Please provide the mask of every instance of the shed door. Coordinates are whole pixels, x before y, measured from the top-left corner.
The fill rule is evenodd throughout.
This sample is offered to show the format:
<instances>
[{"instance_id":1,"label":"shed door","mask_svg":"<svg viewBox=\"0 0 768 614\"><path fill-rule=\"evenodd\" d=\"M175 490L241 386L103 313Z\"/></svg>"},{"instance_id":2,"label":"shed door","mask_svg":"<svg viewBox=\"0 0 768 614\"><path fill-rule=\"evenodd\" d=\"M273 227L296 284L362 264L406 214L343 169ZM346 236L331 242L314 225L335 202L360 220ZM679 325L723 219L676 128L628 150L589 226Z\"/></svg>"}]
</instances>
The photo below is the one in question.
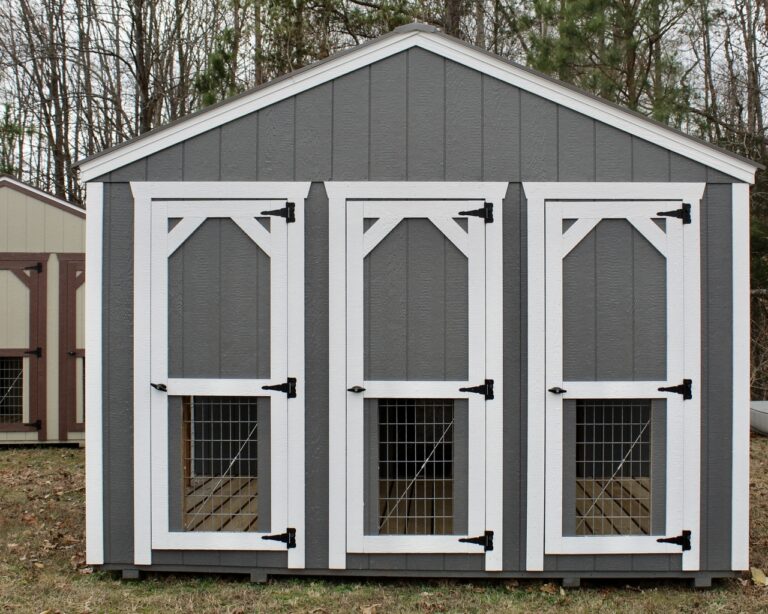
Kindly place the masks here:
<instances>
[{"instance_id":1,"label":"shed door","mask_svg":"<svg viewBox=\"0 0 768 614\"><path fill-rule=\"evenodd\" d=\"M482 556L492 546L486 540L486 397L492 398L492 379L501 375L486 372L486 221L477 215L483 212L483 201L347 201L347 551L361 553L467 553Z\"/></svg>"},{"instance_id":2,"label":"shed door","mask_svg":"<svg viewBox=\"0 0 768 614\"><path fill-rule=\"evenodd\" d=\"M64 441L70 438L72 434L84 431L85 351L84 347L85 273L85 263L82 255L60 254L59 258L60 264L60 273L59 290L60 294L59 309L60 330L59 385L59 439Z\"/></svg>"},{"instance_id":3,"label":"shed door","mask_svg":"<svg viewBox=\"0 0 768 614\"><path fill-rule=\"evenodd\" d=\"M38 440L44 426L45 372L45 278L43 256L34 254L17 254L4 256L0 253L0 439L25 440Z\"/></svg>"},{"instance_id":4,"label":"shed door","mask_svg":"<svg viewBox=\"0 0 768 614\"><path fill-rule=\"evenodd\" d=\"M686 531L697 526L698 509L685 509L685 492L691 483L698 484L698 462L686 462L686 415L694 402L687 397L700 394L699 374L686 369L686 325L697 331L698 322L686 322L686 300L699 301L699 296L686 297L684 271L687 233L692 226L679 217L662 216L659 212L682 212L681 202L546 202L546 428L546 552L552 554L683 553ZM692 546L697 546L698 535L692 535ZM682 542L659 541L668 538Z\"/></svg>"},{"instance_id":5,"label":"shed door","mask_svg":"<svg viewBox=\"0 0 768 614\"><path fill-rule=\"evenodd\" d=\"M292 443L288 433L288 413L293 395L287 369L288 283L286 218L261 214L287 207L284 201L161 201L152 203L151 374L155 390L152 395L152 547L156 549L287 550L293 537L288 527L288 467Z\"/></svg>"}]
</instances>

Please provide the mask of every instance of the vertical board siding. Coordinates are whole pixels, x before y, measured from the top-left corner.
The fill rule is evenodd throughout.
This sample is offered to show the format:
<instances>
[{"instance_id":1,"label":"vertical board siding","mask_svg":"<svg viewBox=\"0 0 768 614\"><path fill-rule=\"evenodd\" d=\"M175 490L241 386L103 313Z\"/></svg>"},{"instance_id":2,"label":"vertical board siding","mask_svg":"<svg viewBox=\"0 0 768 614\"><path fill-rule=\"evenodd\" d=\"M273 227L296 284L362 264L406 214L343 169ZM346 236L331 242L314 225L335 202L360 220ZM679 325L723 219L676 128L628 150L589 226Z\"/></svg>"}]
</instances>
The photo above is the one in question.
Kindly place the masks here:
<instances>
[{"instance_id":1,"label":"vertical board siding","mask_svg":"<svg viewBox=\"0 0 768 614\"><path fill-rule=\"evenodd\" d=\"M258 114L251 114L240 118L221 127L221 136L220 151L221 161L220 176L222 181L245 181L252 180L256 176L258 164Z\"/></svg>"},{"instance_id":2,"label":"vertical board siding","mask_svg":"<svg viewBox=\"0 0 768 614\"><path fill-rule=\"evenodd\" d=\"M483 132L482 75L478 72L452 62L445 62L445 100L446 104L445 127L445 174L453 181L482 181L483 171Z\"/></svg>"},{"instance_id":3,"label":"vertical board siding","mask_svg":"<svg viewBox=\"0 0 768 614\"><path fill-rule=\"evenodd\" d=\"M505 394L504 437L504 570L525 570L525 532L527 392L526 319L526 203L518 182L554 180L599 181L709 181L702 222L703 368L701 385L703 418L702 445L702 570L728 570L730 553L730 330L730 177L484 75L480 77L451 62L419 50L401 53L338 79L327 85L231 122L193 142L177 145L101 177L105 185L104 334L105 530L107 563L132 564L132 330L132 201L128 181L217 179L228 180L463 180L510 181L504 215L504 372ZM305 445L307 478L307 568L321 570L327 566L328 453L327 200L322 184L314 184L308 200L306 234L307 320L306 324L307 430ZM590 573L601 570L680 571L679 557L649 555L545 557L547 570ZM349 555L349 569L483 570L482 556ZM286 566L283 553L154 552L158 564ZM636 363L647 350L635 346Z\"/></svg>"},{"instance_id":4,"label":"vertical board siding","mask_svg":"<svg viewBox=\"0 0 768 614\"><path fill-rule=\"evenodd\" d=\"M407 160L407 55L402 53L370 66L369 174L368 180L405 180Z\"/></svg>"},{"instance_id":5,"label":"vertical board siding","mask_svg":"<svg viewBox=\"0 0 768 614\"><path fill-rule=\"evenodd\" d=\"M258 175L255 179L266 181L288 181L294 179L295 145L295 98L290 98L258 112Z\"/></svg>"},{"instance_id":6,"label":"vertical board siding","mask_svg":"<svg viewBox=\"0 0 768 614\"><path fill-rule=\"evenodd\" d=\"M417 48L408 51L407 100L407 179L413 181L443 179L445 174L445 60L441 57Z\"/></svg>"},{"instance_id":7,"label":"vertical board siding","mask_svg":"<svg viewBox=\"0 0 768 614\"><path fill-rule=\"evenodd\" d=\"M493 78L482 75L483 129L482 139L483 149L483 181L520 181L520 90Z\"/></svg>"},{"instance_id":8,"label":"vertical board siding","mask_svg":"<svg viewBox=\"0 0 768 614\"><path fill-rule=\"evenodd\" d=\"M364 180L368 178L369 153L370 68L365 68L339 78L333 82L333 120L332 173L335 180Z\"/></svg>"},{"instance_id":9,"label":"vertical board siding","mask_svg":"<svg viewBox=\"0 0 768 614\"><path fill-rule=\"evenodd\" d=\"M329 82L303 93L296 97L296 129L295 140L296 162L296 176L311 177L318 180L331 178L333 138L333 83Z\"/></svg>"}]
</instances>

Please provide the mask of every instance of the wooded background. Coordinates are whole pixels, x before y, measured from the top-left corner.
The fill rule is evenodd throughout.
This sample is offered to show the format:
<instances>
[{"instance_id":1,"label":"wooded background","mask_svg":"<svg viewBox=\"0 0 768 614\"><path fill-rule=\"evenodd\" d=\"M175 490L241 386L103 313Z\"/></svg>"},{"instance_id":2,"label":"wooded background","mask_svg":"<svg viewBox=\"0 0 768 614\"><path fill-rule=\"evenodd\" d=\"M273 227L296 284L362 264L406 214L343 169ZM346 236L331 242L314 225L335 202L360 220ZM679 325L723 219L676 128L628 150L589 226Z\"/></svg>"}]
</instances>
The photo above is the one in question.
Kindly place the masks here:
<instances>
[{"instance_id":1,"label":"wooded background","mask_svg":"<svg viewBox=\"0 0 768 614\"><path fill-rule=\"evenodd\" d=\"M74 164L77 160L340 50L414 21L436 25L448 33L762 163L768 164L765 121L768 60L768 0L3 0L0 9L0 170L79 204L84 194ZM753 370L753 395L768 396L768 179L761 171L752 192Z\"/></svg>"}]
</instances>

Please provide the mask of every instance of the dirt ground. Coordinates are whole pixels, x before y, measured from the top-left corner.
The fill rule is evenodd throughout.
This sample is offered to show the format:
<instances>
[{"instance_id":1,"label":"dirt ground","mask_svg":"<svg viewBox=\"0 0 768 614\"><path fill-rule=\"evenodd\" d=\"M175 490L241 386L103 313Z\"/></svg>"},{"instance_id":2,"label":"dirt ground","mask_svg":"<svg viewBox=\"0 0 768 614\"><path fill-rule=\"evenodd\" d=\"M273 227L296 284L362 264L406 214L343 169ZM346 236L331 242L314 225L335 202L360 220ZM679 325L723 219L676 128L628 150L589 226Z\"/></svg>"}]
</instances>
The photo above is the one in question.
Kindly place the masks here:
<instances>
[{"instance_id":1,"label":"dirt ground","mask_svg":"<svg viewBox=\"0 0 768 614\"><path fill-rule=\"evenodd\" d=\"M280 579L256 586L239 577L151 575L141 582L124 582L115 574L94 572L84 562L84 523L83 450L60 448L0 448L0 610L7 612L70 612L219 612L232 614L250 612L302 612L316 614L355 612L362 614L465 612L567 611L572 612L768 612L768 586L757 586L749 577L717 582L711 590L694 590L686 583L612 583L590 584L578 590L563 590L557 584L537 582L397 581L336 581ZM751 492L751 565L768 570L768 438L753 437L751 447L752 469Z\"/></svg>"}]
</instances>

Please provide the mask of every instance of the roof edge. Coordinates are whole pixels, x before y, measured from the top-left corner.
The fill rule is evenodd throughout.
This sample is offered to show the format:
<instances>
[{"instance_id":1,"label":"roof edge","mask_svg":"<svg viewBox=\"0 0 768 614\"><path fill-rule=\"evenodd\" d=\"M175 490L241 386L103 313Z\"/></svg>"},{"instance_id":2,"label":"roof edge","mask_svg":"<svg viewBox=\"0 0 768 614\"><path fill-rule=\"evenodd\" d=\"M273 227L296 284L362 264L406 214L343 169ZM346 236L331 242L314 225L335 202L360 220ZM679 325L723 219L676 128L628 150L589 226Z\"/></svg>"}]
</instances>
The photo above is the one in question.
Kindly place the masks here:
<instances>
[{"instance_id":1,"label":"roof edge","mask_svg":"<svg viewBox=\"0 0 768 614\"><path fill-rule=\"evenodd\" d=\"M36 199L46 204L54 207L81 218L86 218L86 212L85 208L73 204L28 184L9 174L0 173L0 188L6 187L15 191Z\"/></svg>"},{"instance_id":2,"label":"roof edge","mask_svg":"<svg viewBox=\"0 0 768 614\"><path fill-rule=\"evenodd\" d=\"M583 114L731 176L739 181L752 184L757 169L765 169L763 165L601 98L445 34L436 27L415 23L401 26L389 33L333 55L170 123L77 162L83 179L87 182L161 150L265 107L413 47L420 47Z\"/></svg>"}]
</instances>

